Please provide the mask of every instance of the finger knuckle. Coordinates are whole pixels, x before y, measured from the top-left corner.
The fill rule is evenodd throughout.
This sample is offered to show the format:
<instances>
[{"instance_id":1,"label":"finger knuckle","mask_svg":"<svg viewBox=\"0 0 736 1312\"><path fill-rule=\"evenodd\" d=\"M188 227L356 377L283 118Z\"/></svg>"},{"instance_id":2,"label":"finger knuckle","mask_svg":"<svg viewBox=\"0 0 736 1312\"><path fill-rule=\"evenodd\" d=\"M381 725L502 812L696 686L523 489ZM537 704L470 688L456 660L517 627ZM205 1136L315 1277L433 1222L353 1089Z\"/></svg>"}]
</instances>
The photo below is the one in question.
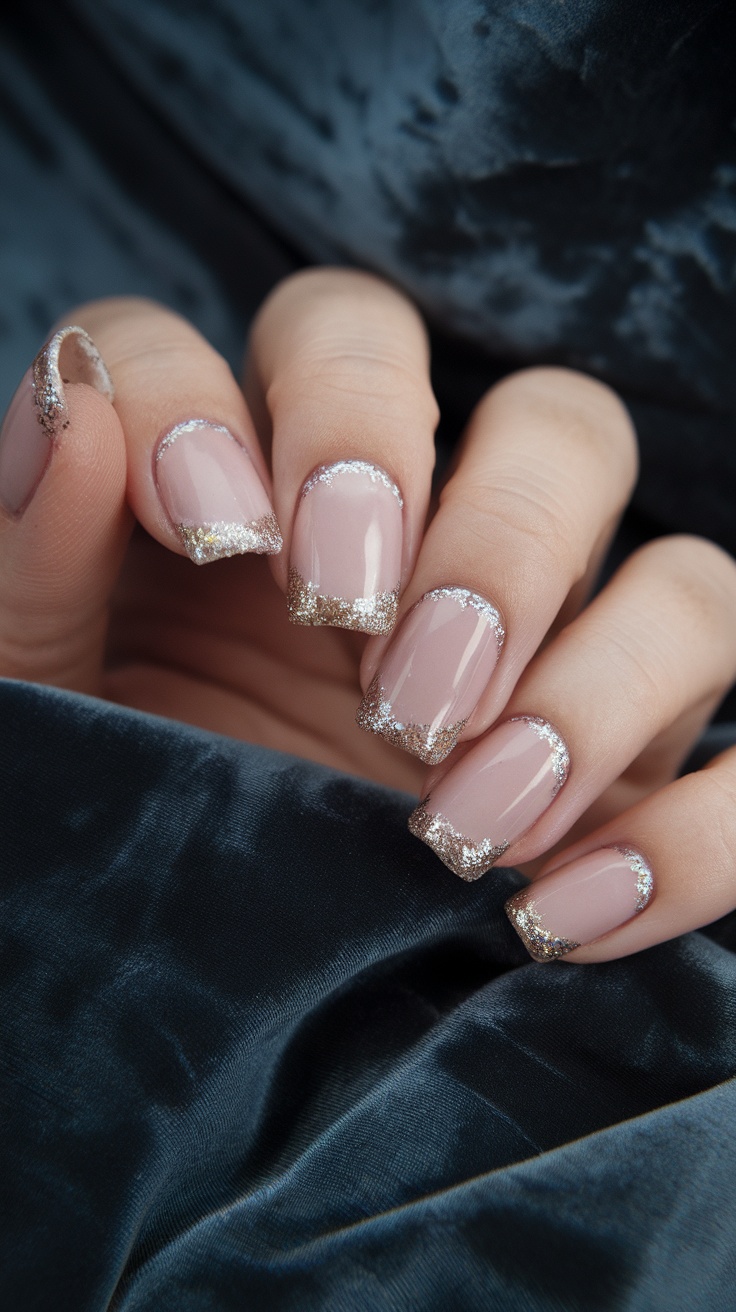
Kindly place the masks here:
<instances>
[{"instance_id":1,"label":"finger knuckle","mask_svg":"<svg viewBox=\"0 0 736 1312\"><path fill-rule=\"evenodd\" d=\"M688 803L691 813L698 818L698 824L707 826L707 843L711 865L732 877L736 863L736 768L726 768L720 758L688 778Z\"/></svg>"},{"instance_id":2,"label":"finger knuckle","mask_svg":"<svg viewBox=\"0 0 736 1312\"><path fill-rule=\"evenodd\" d=\"M538 481L526 483L518 477L497 477L492 487L478 482L471 485L454 480L447 484L440 496L441 505L453 505L454 512L462 521L468 534L480 539L489 550L498 551L501 542L505 554L538 577L553 578L562 577L575 583L586 572L587 556L576 534L570 531L566 516L555 495L553 487L546 488Z\"/></svg>"},{"instance_id":3,"label":"finger knuckle","mask_svg":"<svg viewBox=\"0 0 736 1312\"><path fill-rule=\"evenodd\" d=\"M511 405L544 425L552 434L583 450L590 450L605 467L615 460L616 467L623 472L626 485L632 486L638 469L638 449L634 428L626 406L614 390L602 381L571 369L555 366L534 366L507 376L486 395L490 401Z\"/></svg>"},{"instance_id":4,"label":"finger knuckle","mask_svg":"<svg viewBox=\"0 0 736 1312\"><path fill-rule=\"evenodd\" d=\"M674 605L685 621L704 627L722 642L725 631L736 642L736 562L730 554L715 543L698 535L678 534L654 540L638 549L631 559L634 568L643 568L656 584L658 596L665 593L674 599Z\"/></svg>"},{"instance_id":5,"label":"finger knuckle","mask_svg":"<svg viewBox=\"0 0 736 1312\"><path fill-rule=\"evenodd\" d=\"M414 424L418 422L429 425L433 432L439 420L439 409L428 379L420 376L410 363L381 352L358 346L341 346L336 343L323 343L320 350L315 350L293 362L290 370L274 377L267 390L266 401L274 416L281 407L293 405L297 395L301 404L321 406L327 401L337 408L347 407L378 416L405 417Z\"/></svg>"}]
</instances>

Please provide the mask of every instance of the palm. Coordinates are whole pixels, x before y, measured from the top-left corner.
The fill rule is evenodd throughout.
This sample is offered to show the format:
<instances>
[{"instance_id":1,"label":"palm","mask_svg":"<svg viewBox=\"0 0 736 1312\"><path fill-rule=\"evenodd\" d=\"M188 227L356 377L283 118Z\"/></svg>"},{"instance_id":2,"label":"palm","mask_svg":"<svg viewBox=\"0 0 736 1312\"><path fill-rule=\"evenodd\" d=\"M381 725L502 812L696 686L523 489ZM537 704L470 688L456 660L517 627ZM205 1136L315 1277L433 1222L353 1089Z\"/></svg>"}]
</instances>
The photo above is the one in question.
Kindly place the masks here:
<instances>
[{"instance_id":1,"label":"palm","mask_svg":"<svg viewBox=\"0 0 736 1312\"><path fill-rule=\"evenodd\" d=\"M356 728L355 711L360 695L358 667L365 640L359 635L333 629L307 629L289 624L285 603L264 557L235 557L201 569L170 552L138 529L131 543L112 606L105 695L118 702L262 745L292 753L417 793L423 771L417 762Z\"/></svg>"}]
</instances>

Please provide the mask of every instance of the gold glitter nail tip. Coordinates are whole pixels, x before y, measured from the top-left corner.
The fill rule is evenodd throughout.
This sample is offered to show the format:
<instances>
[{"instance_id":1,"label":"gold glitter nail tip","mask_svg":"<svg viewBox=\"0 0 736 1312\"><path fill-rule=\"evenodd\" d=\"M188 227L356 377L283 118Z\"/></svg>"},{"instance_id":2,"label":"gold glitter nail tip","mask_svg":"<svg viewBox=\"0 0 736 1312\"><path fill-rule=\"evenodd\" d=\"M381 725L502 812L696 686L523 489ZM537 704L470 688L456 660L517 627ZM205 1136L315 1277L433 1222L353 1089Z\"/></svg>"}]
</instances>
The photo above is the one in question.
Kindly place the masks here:
<instances>
[{"instance_id":1,"label":"gold glitter nail tip","mask_svg":"<svg viewBox=\"0 0 736 1312\"><path fill-rule=\"evenodd\" d=\"M112 402L114 398L114 387L106 366L92 340L83 328L69 324L53 335L37 355L32 364L33 396L39 422L49 438L54 442L69 422L65 390L65 384L86 383Z\"/></svg>"},{"instance_id":2,"label":"gold glitter nail tip","mask_svg":"<svg viewBox=\"0 0 736 1312\"><path fill-rule=\"evenodd\" d=\"M429 798L425 798L409 817L408 826L411 833L431 847L448 868L461 879L470 882L475 881L488 871L504 854L509 846L508 841L496 846L487 839L476 842L459 833L444 815L431 813L426 809Z\"/></svg>"},{"instance_id":3,"label":"gold glitter nail tip","mask_svg":"<svg viewBox=\"0 0 736 1312\"><path fill-rule=\"evenodd\" d=\"M220 522L199 526L176 524L177 530L189 557L193 562L200 565L236 555L248 553L274 555L281 551L283 543L276 519L272 513L248 523L234 523Z\"/></svg>"},{"instance_id":4,"label":"gold glitter nail tip","mask_svg":"<svg viewBox=\"0 0 736 1312\"><path fill-rule=\"evenodd\" d=\"M468 719L463 719L448 725L434 728L428 724L402 723L395 718L378 675L376 675L368 689L356 713L356 723L364 730L381 736L390 743L416 756L425 764L437 764L444 760L454 748Z\"/></svg>"},{"instance_id":5,"label":"gold glitter nail tip","mask_svg":"<svg viewBox=\"0 0 736 1312\"><path fill-rule=\"evenodd\" d=\"M314 626L332 626L374 635L384 635L390 633L395 625L398 608L399 586L390 592L382 592L369 597L347 600L342 598L322 595L293 568L289 569L287 599L289 618L295 624Z\"/></svg>"},{"instance_id":6,"label":"gold glitter nail tip","mask_svg":"<svg viewBox=\"0 0 736 1312\"><path fill-rule=\"evenodd\" d=\"M533 900L526 890L522 890L505 903L506 914L530 955L538 962L548 962L559 958L581 946L580 943L557 935L545 926Z\"/></svg>"}]
</instances>

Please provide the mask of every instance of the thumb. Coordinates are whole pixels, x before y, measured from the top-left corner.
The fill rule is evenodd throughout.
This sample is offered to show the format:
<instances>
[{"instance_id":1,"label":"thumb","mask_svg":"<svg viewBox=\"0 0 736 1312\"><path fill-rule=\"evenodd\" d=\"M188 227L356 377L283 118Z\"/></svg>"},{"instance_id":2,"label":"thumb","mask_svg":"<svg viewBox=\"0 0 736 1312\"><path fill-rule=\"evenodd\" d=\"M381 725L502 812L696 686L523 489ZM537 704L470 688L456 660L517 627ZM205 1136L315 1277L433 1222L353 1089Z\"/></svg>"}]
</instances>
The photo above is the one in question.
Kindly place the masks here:
<instances>
[{"instance_id":1,"label":"thumb","mask_svg":"<svg viewBox=\"0 0 736 1312\"><path fill-rule=\"evenodd\" d=\"M17 389L0 432L0 676L55 684L95 694L100 692L109 600L134 521L125 504L126 462L123 432L112 404L113 388L107 369L87 333L71 325L56 332L39 353Z\"/></svg>"}]
</instances>

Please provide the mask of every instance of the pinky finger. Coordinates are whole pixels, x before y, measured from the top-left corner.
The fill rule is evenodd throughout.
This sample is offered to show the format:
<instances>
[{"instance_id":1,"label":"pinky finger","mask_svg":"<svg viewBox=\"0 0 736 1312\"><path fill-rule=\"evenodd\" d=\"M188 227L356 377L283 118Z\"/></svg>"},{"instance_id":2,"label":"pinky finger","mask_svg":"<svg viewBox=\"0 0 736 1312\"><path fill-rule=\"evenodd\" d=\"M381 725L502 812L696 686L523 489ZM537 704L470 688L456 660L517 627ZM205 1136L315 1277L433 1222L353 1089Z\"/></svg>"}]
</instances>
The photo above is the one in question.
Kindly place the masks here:
<instances>
[{"instance_id":1,"label":"pinky finger","mask_svg":"<svg viewBox=\"0 0 736 1312\"><path fill-rule=\"evenodd\" d=\"M703 770L676 780L562 853L558 853L529 885L506 902L507 915L533 958L542 962L561 958L581 964L607 961L631 954L707 924L736 908L736 747L713 759Z\"/></svg>"}]
</instances>

